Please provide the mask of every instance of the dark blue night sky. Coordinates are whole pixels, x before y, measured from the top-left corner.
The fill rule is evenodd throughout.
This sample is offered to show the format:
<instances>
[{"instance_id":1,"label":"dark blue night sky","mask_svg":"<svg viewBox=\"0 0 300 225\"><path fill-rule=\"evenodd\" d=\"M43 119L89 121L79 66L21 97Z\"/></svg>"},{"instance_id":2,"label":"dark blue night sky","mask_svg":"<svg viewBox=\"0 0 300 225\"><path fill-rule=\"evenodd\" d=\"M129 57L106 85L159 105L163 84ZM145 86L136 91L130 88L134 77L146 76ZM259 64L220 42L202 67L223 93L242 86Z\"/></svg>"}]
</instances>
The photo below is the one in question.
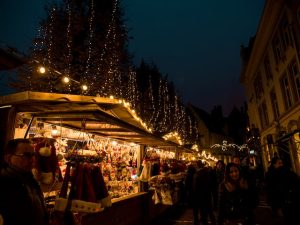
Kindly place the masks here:
<instances>
[{"instance_id":1,"label":"dark blue night sky","mask_svg":"<svg viewBox=\"0 0 300 225\"><path fill-rule=\"evenodd\" d=\"M229 1L217 0L204 1L200 0L123 0L127 25L131 29L130 36L134 37L129 46L137 64L144 58L146 62L155 63L163 74L168 74L169 80L173 81L185 103L189 102L209 112L216 105L222 105L226 116L234 106L240 107L245 99L243 86L239 83L240 69L240 59L239 52L241 44L248 45L249 38L255 35L264 5L265 0L233 0ZM0 42L16 48L20 51L25 53L30 46L37 29L38 22L44 14L44 4L51 0L0 0Z\"/></svg>"}]
</instances>

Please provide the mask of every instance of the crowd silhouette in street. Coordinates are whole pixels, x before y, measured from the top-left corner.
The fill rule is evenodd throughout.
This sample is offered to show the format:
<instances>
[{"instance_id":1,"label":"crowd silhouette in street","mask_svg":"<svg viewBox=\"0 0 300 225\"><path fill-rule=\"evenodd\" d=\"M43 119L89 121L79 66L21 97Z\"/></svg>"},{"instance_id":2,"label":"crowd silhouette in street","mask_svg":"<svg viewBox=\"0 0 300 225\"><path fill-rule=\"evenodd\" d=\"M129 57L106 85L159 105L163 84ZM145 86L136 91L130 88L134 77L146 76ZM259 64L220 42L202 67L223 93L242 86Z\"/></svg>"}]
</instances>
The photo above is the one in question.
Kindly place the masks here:
<instances>
[{"instance_id":1,"label":"crowd silhouette in street","mask_svg":"<svg viewBox=\"0 0 300 225\"><path fill-rule=\"evenodd\" d=\"M218 225L252 225L256 224L256 220L254 212L259 204L260 198L260 194L263 193L267 196L267 204L272 208L272 217L275 219L281 217L284 225L292 225L297 224L297 214L300 193L300 183L298 175L285 165L282 159L277 154L270 160L270 165L264 176L260 167L254 166L253 157L249 155L243 166L241 160L238 156L234 156L231 161L226 165L222 160L218 160L213 167L209 166L201 161L195 163L188 166L187 174L185 182L187 205L193 208L194 225L207 224Z\"/></svg>"},{"instance_id":2,"label":"crowd silhouette in street","mask_svg":"<svg viewBox=\"0 0 300 225\"><path fill-rule=\"evenodd\" d=\"M259 197L262 190L266 193L267 204L271 207L273 218L281 217L284 225L294 225L298 224L297 212L299 212L300 193L300 183L299 176L286 166L284 161L277 154L270 160L270 165L264 177L253 161L253 157L249 156L245 165L242 165L240 158L236 156L226 165L221 159L212 167L200 160L194 162L188 165L184 185L184 200L193 210L194 225L206 225L210 224L215 225L256 225L256 219L254 215L254 210L259 204ZM4 163L1 170L0 177L0 224L4 222L5 225L37 224L38 225L49 224L49 219L41 190L31 171L35 154L34 150L30 141L26 139L16 139L8 142L7 146L4 152Z\"/></svg>"}]
</instances>

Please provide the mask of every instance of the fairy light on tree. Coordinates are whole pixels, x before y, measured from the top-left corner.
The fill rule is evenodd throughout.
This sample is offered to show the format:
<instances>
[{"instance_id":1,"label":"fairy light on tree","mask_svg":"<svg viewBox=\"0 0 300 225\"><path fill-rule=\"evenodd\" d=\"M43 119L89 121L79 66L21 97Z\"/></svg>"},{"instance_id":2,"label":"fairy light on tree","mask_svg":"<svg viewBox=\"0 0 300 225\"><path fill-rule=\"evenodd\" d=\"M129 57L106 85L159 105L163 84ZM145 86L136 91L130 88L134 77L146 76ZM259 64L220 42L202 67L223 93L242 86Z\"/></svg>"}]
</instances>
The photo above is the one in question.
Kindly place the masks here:
<instances>
[{"instance_id":1,"label":"fairy light on tree","mask_svg":"<svg viewBox=\"0 0 300 225\"><path fill-rule=\"evenodd\" d=\"M70 4L71 3L67 3L67 7L68 21L66 37L67 41L67 48L66 63L67 65L64 71L67 75L71 74L71 70L72 54L72 33L71 35L72 27L72 10ZM67 89L70 94L71 92L71 86L69 82L64 82L67 83Z\"/></svg>"},{"instance_id":2,"label":"fairy light on tree","mask_svg":"<svg viewBox=\"0 0 300 225\"><path fill-rule=\"evenodd\" d=\"M53 66L52 58L52 54L53 48L52 50L53 42L53 30L54 18L54 14L56 10L54 6L51 11L50 17L50 21L48 33L49 41L47 51L47 65L51 67ZM52 72L49 71L49 74L48 79L50 92L53 92L54 90L53 83L51 77L55 77L50 75L52 75Z\"/></svg>"},{"instance_id":3,"label":"fairy light on tree","mask_svg":"<svg viewBox=\"0 0 300 225\"><path fill-rule=\"evenodd\" d=\"M149 95L148 97L150 100L149 108L150 112L151 115L149 120L152 125L153 123L153 122L156 111L154 96L153 89L152 81L152 77L150 73L148 81L148 91L149 89L148 93Z\"/></svg>"},{"instance_id":4,"label":"fairy light on tree","mask_svg":"<svg viewBox=\"0 0 300 225\"><path fill-rule=\"evenodd\" d=\"M167 110L167 103L166 99L167 91L166 92L167 86L167 81L164 79L162 82L162 113L161 122L160 126L161 126L163 132L166 132L168 130L167 127L167 117L168 119Z\"/></svg>"},{"instance_id":5,"label":"fairy light on tree","mask_svg":"<svg viewBox=\"0 0 300 225\"><path fill-rule=\"evenodd\" d=\"M64 0L58 6L54 4L49 8L47 18L41 22L41 26L38 33L33 51L30 56L32 62L19 74L20 90L27 90L79 94L87 94L97 96L112 96L129 101L137 114L146 121L151 121L151 127L156 132L177 131L183 133L184 137L191 134L191 123L185 113L185 108L177 95L174 87L167 81L167 76L163 77L155 66L148 68L148 72L144 77L138 78L136 72L131 70L130 62L127 50L127 31L123 25L121 9L117 0L104 1L86 0ZM42 75L37 73L38 62L46 67L46 72ZM83 84L87 85L85 90L81 89ZM144 87L138 86L144 81ZM140 83L139 79L146 79ZM180 131L185 128L188 131Z\"/></svg>"},{"instance_id":6,"label":"fairy light on tree","mask_svg":"<svg viewBox=\"0 0 300 225\"><path fill-rule=\"evenodd\" d=\"M17 88L18 91L28 90L53 92L78 94L82 93L79 84L72 82L63 85L62 80L62 76L67 76L81 83L88 83L89 89L89 95L95 95L100 94L103 96L115 93L107 93L108 89L112 90L117 90L118 96L123 98L125 94L121 88L123 81L121 71L127 76L129 65L123 62L129 62L129 55L127 51L127 31L123 25L122 14L118 1L112 0L108 1L82 0L77 1L69 0L65 0L58 3L51 3L47 10L47 17L40 22L40 30L39 35L44 38L37 37L34 48L29 55L32 65L26 64L18 75L18 79L12 82L12 86ZM47 72L42 78L36 71L36 62L38 61L49 69L49 73ZM103 84L109 78L113 80L107 85L105 90ZM56 70L61 73L52 73ZM108 72L113 75L108 76Z\"/></svg>"},{"instance_id":7,"label":"fairy light on tree","mask_svg":"<svg viewBox=\"0 0 300 225\"><path fill-rule=\"evenodd\" d=\"M90 65L92 50L93 32L94 34L93 26L93 22L95 14L94 9L94 0L90 0L90 8L89 27L88 50L88 54L85 71L84 76L82 80L84 81L82 82L87 82L89 79L88 74L89 76L90 70ZM92 87L94 83L92 79L90 84ZM87 88L86 90L83 91L87 91Z\"/></svg>"},{"instance_id":8,"label":"fairy light on tree","mask_svg":"<svg viewBox=\"0 0 300 225\"><path fill-rule=\"evenodd\" d=\"M138 91L136 79L136 72L135 72L130 69L128 77L128 90L126 96L125 96L131 104L135 109L137 108L138 96Z\"/></svg>"}]
</instances>

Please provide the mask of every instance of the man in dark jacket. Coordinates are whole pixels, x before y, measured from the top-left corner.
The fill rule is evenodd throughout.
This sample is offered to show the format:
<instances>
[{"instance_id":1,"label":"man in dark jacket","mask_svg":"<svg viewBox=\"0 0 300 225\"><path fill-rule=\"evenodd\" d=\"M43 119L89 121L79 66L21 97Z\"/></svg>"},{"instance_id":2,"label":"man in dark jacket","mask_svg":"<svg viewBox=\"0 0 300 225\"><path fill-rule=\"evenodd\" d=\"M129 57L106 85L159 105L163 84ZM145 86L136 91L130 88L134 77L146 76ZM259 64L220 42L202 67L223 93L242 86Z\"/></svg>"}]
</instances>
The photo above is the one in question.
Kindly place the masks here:
<instances>
[{"instance_id":1,"label":"man in dark jacket","mask_svg":"<svg viewBox=\"0 0 300 225\"><path fill-rule=\"evenodd\" d=\"M208 217L210 217L211 223L211 224L215 225L215 218L213 212L212 201L212 197L214 184L212 174L212 173L207 166L206 168L203 163L199 160L197 163L198 168L193 178L193 201L194 221L194 225L198 225L199 224L198 215L198 211L200 211L201 219L201 221L203 225L207 225L208 223Z\"/></svg>"},{"instance_id":2,"label":"man in dark jacket","mask_svg":"<svg viewBox=\"0 0 300 225\"><path fill-rule=\"evenodd\" d=\"M5 166L1 169L0 180L0 214L2 215L4 224L7 225L48 225L48 218L43 196L39 185L36 180L35 180L31 171L35 155L33 147L28 139L15 139L9 141L6 147L4 154Z\"/></svg>"}]
</instances>

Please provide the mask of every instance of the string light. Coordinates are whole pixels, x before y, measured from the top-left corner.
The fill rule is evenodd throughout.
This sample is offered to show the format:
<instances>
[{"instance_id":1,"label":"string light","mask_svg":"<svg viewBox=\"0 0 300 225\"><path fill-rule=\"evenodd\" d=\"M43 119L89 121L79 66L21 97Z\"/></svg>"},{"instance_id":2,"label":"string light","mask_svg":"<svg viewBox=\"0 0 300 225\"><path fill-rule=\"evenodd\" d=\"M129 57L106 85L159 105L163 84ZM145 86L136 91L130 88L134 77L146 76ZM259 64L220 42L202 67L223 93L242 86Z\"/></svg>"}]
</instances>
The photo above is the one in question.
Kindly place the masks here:
<instances>
[{"instance_id":1,"label":"string light","mask_svg":"<svg viewBox=\"0 0 300 225\"><path fill-rule=\"evenodd\" d=\"M65 76L64 77L62 73L54 69L50 69L43 66L39 66L37 70L38 70L38 72L42 73L42 74L46 72L48 69L48 71L53 73L59 76L63 76L63 77L61 78L63 83L70 83L68 82L73 81L75 83L80 84L80 82L76 80L69 77L70 76ZM88 86L86 84L82 84L81 87L81 88L83 91L87 91L88 90ZM35 63L40 64L40 62L36 60L34 60Z\"/></svg>"},{"instance_id":2,"label":"string light","mask_svg":"<svg viewBox=\"0 0 300 225\"><path fill-rule=\"evenodd\" d=\"M169 140L173 138L175 138L177 142L181 145L183 145L182 139L181 138L177 132L171 132L167 134L162 137L166 140Z\"/></svg>"},{"instance_id":3,"label":"string light","mask_svg":"<svg viewBox=\"0 0 300 225\"><path fill-rule=\"evenodd\" d=\"M83 91L87 91L88 89L87 85L82 85L82 89Z\"/></svg>"},{"instance_id":4,"label":"string light","mask_svg":"<svg viewBox=\"0 0 300 225\"><path fill-rule=\"evenodd\" d=\"M53 35L53 31L54 17L54 13L56 10L54 6L51 11L50 17L50 21L48 33L49 41L47 48L47 57L48 65L52 66L52 55ZM50 92L53 92L53 89L52 82L49 82ZM49 81L51 80L49 77Z\"/></svg>"},{"instance_id":5,"label":"string light","mask_svg":"<svg viewBox=\"0 0 300 225\"><path fill-rule=\"evenodd\" d=\"M95 14L94 9L94 2L95 1L91 0L90 9L89 27L89 39L88 52L88 56L86 64L85 75L83 80L86 82L89 79L87 78L90 68L91 55L92 49L92 42L94 30L93 29L93 22ZM91 81L91 85L93 85L93 81ZM85 92L87 90L87 86L86 88Z\"/></svg>"},{"instance_id":6,"label":"string light","mask_svg":"<svg viewBox=\"0 0 300 225\"><path fill-rule=\"evenodd\" d=\"M194 144L191 149L197 151L199 151L199 146L196 144Z\"/></svg>"},{"instance_id":7,"label":"string light","mask_svg":"<svg viewBox=\"0 0 300 225\"><path fill-rule=\"evenodd\" d=\"M69 83L70 81L69 77L64 77L63 80L64 83Z\"/></svg>"},{"instance_id":8,"label":"string light","mask_svg":"<svg viewBox=\"0 0 300 225\"><path fill-rule=\"evenodd\" d=\"M38 72L42 74L44 74L46 72L46 68L43 66L39 66L38 68Z\"/></svg>"},{"instance_id":9,"label":"string light","mask_svg":"<svg viewBox=\"0 0 300 225\"><path fill-rule=\"evenodd\" d=\"M223 152L224 151L225 151L229 148L235 148L239 150L240 151L245 148L248 148L247 144L244 144L240 146L236 144L228 144L226 140L223 140L222 144L221 145L219 144L215 144L210 147L211 148L221 148Z\"/></svg>"},{"instance_id":10,"label":"string light","mask_svg":"<svg viewBox=\"0 0 300 225\"><path fill-rule=\"evenodd\" d=\"M121 98L125 98L135 110L131 110L133 115L142 115L150 122L150 127L143 122L141 122L142 126L155 131L165 132L170 130L174 130L181 134L181 140L186 140L187 134L193 134L191 118L187 118L185 108L180 102L177 95L172 99L174 90L169 88L167 79L157 78L153 81L151 75L149 76L149 92L144 94L143 97L147 96L149 100L146 104L150 103L148 106L151 110L146 111L144 106L139 108L142 94L138 92L136 72L129 70L128 77L128 81L123 79L119 65L120 59L116 53L118 49L116 43L119 32L117 27L118 17L117 10L118 0L113 1L111 19L109 23L102 48L94 48L101 49L100 56L94 60L93 49L93 41L96 37L94 32L95 18L95 7L97 2L91 0L89 5L89 19L86 23L89 36L84 38L88 41L87 51L85 56L86 64L82 63L83 68L79 68L84 75L83 79L76 77L76 68L72 68L72 25L77 23L72 21L72 15L74 18L76 8L71 6L72 1L67 1L67 13L64 18L64 22L66 29L66 50L64 54L66 64L64 68L55 66L53 47L53 43L56 43L53 27L56 23L55 19L60 19L55 14L56 9L52 8L48 23L47 32L48 38L46 47L47 51L45 57L48 61L41 63L47 66L47 70L52 74L59 75L64 83L68 85L68 89L63 89L71 92L71 86L72 82L79 84L83 91L87 91L89 88L89 93L94 93L91 91L97 91L97 96L103 95L107 97ZM51 92L57 90L57 76L49 76L49 80ZM61 68L61 73L49 68ZM142 120L136 116L137 122ZM80 79L80 82L72 78ZM127 88L125 93L123 88ZM188 131L183 131L186 127ZM127 82L123 85L124 80ZM60 65L60 61L56 64ZM99 82L100 77L101 83Z\"/></svg>"},{"instance_id":11,"label":"string light","mask_svg":"<svg viewBox=\"0 0 300 225\"><path fill-rule=\"evenodd\" d=\"M64 71L68 74L72 73L71 72L71 71L72 53L72 48L71 50L72 42L71 28L72 22L72 12L70 4L68 2L67 6L68 18L67 35L66 33L67 43L67 55L66 59L67 63L66 71ZM69 83L68 87L68 91L71 92L71 87Z\"/></svg>"}]
</instances>

